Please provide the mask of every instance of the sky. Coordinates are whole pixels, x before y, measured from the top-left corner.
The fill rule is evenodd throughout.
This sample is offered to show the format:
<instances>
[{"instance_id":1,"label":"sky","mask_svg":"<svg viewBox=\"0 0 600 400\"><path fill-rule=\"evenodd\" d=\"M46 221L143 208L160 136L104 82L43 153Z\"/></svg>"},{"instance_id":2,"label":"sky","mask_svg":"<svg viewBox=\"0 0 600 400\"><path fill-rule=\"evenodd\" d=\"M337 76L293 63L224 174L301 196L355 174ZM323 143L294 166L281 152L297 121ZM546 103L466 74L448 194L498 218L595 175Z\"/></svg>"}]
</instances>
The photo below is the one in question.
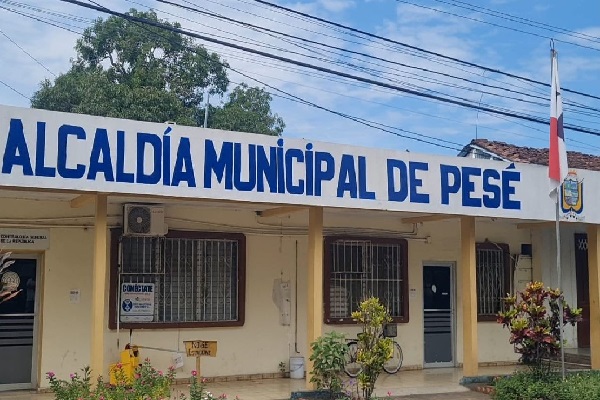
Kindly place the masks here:
<instances>
[{"instance_id":1,"label":"sky","mask_svg":"<svg viewBox=\"0 0 600 400\"><path fill-rule=\"evenodd\" d=\"M234 68L229 71L230 89L242 82L262 87L273 94L272 110L285 120L284 138L295 138L453 156L475 137L534 147L548 147L549 125L452 104L413 94L439 97L486 108L500 109L509 114L524 114L539 119L549 120L550 87L490 71L495 70L550 84L550 38L555 40L563 98L565 125L576 125L599 135L565 129L568 150L600 155L600 100L573 91L600 97L600 2L596 0L460 0L324 0L298 1L268 0L275 4L380 36L382 40L342 29L251 0L173 0L169 1L239 21L235 23L153 0L96 0L105 7L117 11L154 9L160 18L178 22L186 29L207 36L326 69L381 83L376 85L279 61L201 40L197 43L218 54ZM30 100L42 81L68 71L75 54L74 45L81 32L98 17L107 18L106 14L56 0L0 0L0 104L29 108ZM448 57L487 67L488 70L452 61ZM270 29L269 34L242 23ZM227 99L211 97L211 104L217 104ZM298 99L316 106L300 103Z\"/></svg>"}]
</instances>

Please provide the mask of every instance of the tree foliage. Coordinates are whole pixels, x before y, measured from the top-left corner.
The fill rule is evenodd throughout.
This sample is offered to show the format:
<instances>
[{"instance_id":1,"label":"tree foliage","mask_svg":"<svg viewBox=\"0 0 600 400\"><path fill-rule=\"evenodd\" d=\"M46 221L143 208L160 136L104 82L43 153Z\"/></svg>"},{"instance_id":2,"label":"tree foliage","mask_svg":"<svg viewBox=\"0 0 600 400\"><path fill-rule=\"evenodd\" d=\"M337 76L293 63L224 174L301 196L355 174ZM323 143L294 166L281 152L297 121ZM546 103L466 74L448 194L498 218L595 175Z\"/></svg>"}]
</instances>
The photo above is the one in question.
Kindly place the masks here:
<instances>
[{"instance_id":1,"label":"tree foliage","mask_svg":"<svg viewBox=\"0 0 600 400\"><path fill-rule=\"evenodd\" d=\"M228 64L215 53L210 53L191 39L176 32L112 16L104 20L99 18L87 29L75 45L76 54L69 71L57 77L54 81L44 80L32 98L31 107L60 111L156 122L169 121L192 126L202 125L204 118L203 102L206 90L212 95L223 96L227 91L229 84L227 73ZM280 117L272 114L270 106L271 96L262 89L241 85L233 89L224 105L211 108L210 127L274 135L282 133L284 124ZM133 9L127 14L160 23L166 27L179 28L179 24L160 20L154 11L141 12Z\"/></svg>"}]
</instances>

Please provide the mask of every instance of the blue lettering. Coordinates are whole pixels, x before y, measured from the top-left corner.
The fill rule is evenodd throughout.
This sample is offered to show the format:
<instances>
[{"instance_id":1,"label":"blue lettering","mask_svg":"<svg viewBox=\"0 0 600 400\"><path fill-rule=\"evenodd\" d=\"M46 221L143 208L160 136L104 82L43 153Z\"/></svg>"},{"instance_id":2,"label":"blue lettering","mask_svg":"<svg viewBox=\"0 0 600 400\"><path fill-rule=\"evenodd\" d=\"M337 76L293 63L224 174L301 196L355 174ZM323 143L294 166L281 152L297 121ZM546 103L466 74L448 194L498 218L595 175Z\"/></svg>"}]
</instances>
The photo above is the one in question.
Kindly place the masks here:
<instances>
[{"instance_id":1,"label":"blue lettering","mask_svg":"<svg viewBox=\"0 0 600 400\"><path fill-rule=\"evenodd\" d=\"M233 160L233 142L223 142L223 144L219 156L218 156L212 140L206 139L205 142L205 154L204 177L204 188L211 188L212 184L212 176L211 172L214 172L218 182L221 183L224 179L225 189L230 190L233 188L232 172Z\"/></svg>"},{"instance_id":2,"label":"blue lettering","mask_svg":"<svg viewBox=\"0 0 600 400\"><path fill-rule=\"evenodd\" d=\"M113 169L112 164L110 150L110 146L108 138L108 134L106 129L98 128L95 135L91 153L88 172L87 179L91 180L95 180L98 172L103 172L105 181L114 181Z\"/></svg>"},{"instance_id":3,"label":"blue lettering","mask_svg":"<svg viewBox=\"0 0 600 400\"><path fill-rule=\"evenodd\" d=\"M450 194L459 192L461 184L461 176L460 169L456 166L441 164L440 167L441 199L441 204L449 204ZM453 178L452 184L450 184L450 178L451 174Z\"/></svg>"},{"instance_id":4,"label":"blue lettering","mask_svg":"<svg viewBox=\"0 0 600 400\"><path fill-rule=\"evenodd\" d=\"M485 169L483 172L483 189L484 193L483 198L483 203L484 207L489 208L499 208L501 204L501 191L500 187L496 184L490 182L490 180L500 180L500 174L498 171L491 169Z\"/></svg>"},{"instance_id":5,"label":"blue lettering","mask_svg":"<svg viewBox=\"0 0 600 400\"><path fill-rule=\"evenodd\" d=\"M283 139L277 139L277 148L276 152L277 156L277 181L278 193L285 193L285 183L284 164L284 160L283 151L284 153L283 144Z\"/></svg>"},{"instance_id":6,"label":"blue lettering","mask_svg":"<svg viewBox=\"0 0 600 400\"><path fill-rule=\"evenodd\" d=\"M521 203L519 200L515 200L511 199L511 195L515 193L515 187L510 184L513 182L520 182L520 173L516 171L512 170L503 170L502 173L502 201L504 209L510 209L517 210L521 208Z\"/></svg>"},{"instance_id":7,"label":"blue lettering","mask_svg":"<svg viewBox=\"0 0 600 400\"><path fill-rule=\"evenodd\" d=\"M7 141L3 159L2 173L7 174L11 174L13 165L20 165L23 169L23 175L32 176L33 174L28 148L25 139L22 121L19 119L11 119Z\"/></svg>"},{"instance_id":8,"label":"blue lettering","mask_svg":"<svg viewBox=\"0 0 600 400\"><path fill-rule=\"evenodd\" d=\"M154 134L138 132L137 137L137 165L136 182L144 184L155 184L159 182L161 177L161 171L162 147L161 138ZM153 152L152 173L146 174L144 170L145 162L145 152L146 144L150 145Z\"/></svg>"},{"instance_id":9,"label":"blue lettering","mask_svg":"<svg viewBox=\"0 0 600 400\"><path fill-rule=\"evenodd\" d=\"M242 166L241 143L234 143L234 185L237 190L242 191L252 191L256 186L256 146L252 144L249 145L249 151L248 155L249 163L249 177L247 182L242 182Z\"/></svg>"},{"instance_id":10,"label":"blue lettering","mask_svg":"<svg viewBox=\"0 0 600 400\"><path fill-rule=\"evenodd\" d=\"M264 146L258 145L257 148L257 192L264 192L264 179L266 179L271 193L277 193L277 172L276 149L270 146L270 154L269 158L267 157Z\"/></svg>"},{"instance_id":11,"label":"blue lettering","mask_svg":"<svg viewBox=\"0 0 600 400\"><path fill-rule=\"evenodd\" d=\"M116 175L116 181L119 182L134 183L134 173L128 173L124 171L125 155L125 132L118 129L117 134L117 152Z\"/></svg>"},{"instance_id":12,"label":"blue lettering","mask_svg":"<svg viewBox=\"0 0 600 400\"><path fill-rule=\"evenodd\" d=\"M312 196L314 192L313 190L314 188L313 175L314 177L314 165L313 161L314 153L312 150L313 146L310 142L306 146L305 158L306 162L305 163L306 171L305 175L306 179L306 195Z\"/></svg>"},{"instance_id":13,"label":"blue lettering","mask_svg":"<svg viewBox=\"0 0 600 400\"><path fill-rule=\"evenodd\" d=\"M404 161L393 159L387 159L388 197L389 201L403 202L408 196L407 167ZM399 183L400 187L396 190L396 174L395 170L399 172Z\"/></svg>"},{"instance_id":14,"label":"blue lettering","mask_svg":"<svg viewBox=\"0 0 600 400\"><path fill-rule=\"evenodd\" d=\"M315 196L321 196L322 190L322 181L330 181L334 178L335 174L335 161L333 157L330 153L324 152L315 152L315 166L316 166L314 179L315 183Z\"/></svg>"},{"instance_id":15,"label":"blue lettering","mask_svg":"<svg viewBox=\"0 0 600 400\"><path fill-rule=\"evenodd\" d=\"M173 174L171 185L174 186L179 186L180 182L185 181L188 187L196 187L196 183L191 154L191 148L189 139L185 137L182 137L179 143Z\"/></svg>"},{"instance_id":16,"label":"blue lettering","mask_svg":"<svg viewBox=\"0 0 600 400\"><path fill-rule=\"evenodd\" d=\"M171 185L170 181L171 151L171 136L167 136L171 129L169 126L163 135L162 145L163 145L162 153L163 155L163 185L167 186ZM178 186L178 184L174 184L171 186ZM179 147L178 152L179 154L180 149ZM181 141L180 144L181 147Z\"/></svg>"},{"instance_id":17,"label":"blue lettering","mask_svg":"<svg viewBox=\"0 0 600 400\"><path fill-rule=\"evenodd\" d=\"M344 154L342 157L341 161L338 184L337 189L337 198L344 198L344 192L349 192L351 198L357 198L357 180L354 162L354 158L352 155Z\"/></svg>"},{"instance_id":18,"label":"blue lettering","mask_svg":"<svg viewBox=\"0 0 600 400\"><path fill-rule=\"evenodd\" d=\"M59 175L64 178L74 179L78 179L83 177L85 173L85 166L81 164L76 164L75 168L71 168L67 167L67 153L68 137L72 135L79 140L83 140L87 137L85 131L82 127L69 125L64 124L60 127L58 131L57 165L57 170Z\"/></svg>"},{"instance_id":19,"label":"blue lettering","mask_svg":"<svg viewBox=\"0 0 600 400\"><path fill-rule=\"evenodd\" d=\"M375 199L375 192L367 190L366 164L366 160L364 156L358 156L358 171L359 179L358 177L359 187L359 199L368 199L370 200Z\"/></svg>"},{"instance_id":20,"label":"blue lettering","mask_svg":"<svg viewBox=\"0 0 600 400\"><path fill-rule=\"evenodd\" d=\"M416 173L418 171L428 171L428 164L423 162L414 162L410 161L409 164L410 190L410 202L415 203L429 203L429 194L421 193L418 192L418 188L423 186L422 179L418 179Z\"/></svg>"},{"instance_id":21,"label":"blue lettering","mask_svg":"<svg viewBox=\"0 0 600 400\"><path fill-rule=\"evenodd\" d=\"M35 176L54 177L56 174L56 169L52 167L45 166L45 134L46 122L38 122L37 125L36 157L35 170Z\"/></svg>"},{"instance_id":22,"label":"blue lettering","mask_svg":"<svg viewBox=\"0 0 600 400\"><path fill-rule=\"evenodd\" d=\"M293 160L296 159L300 163L304 162L304 155L301 149L288 149L285 153L285 160L286 182L286 186L287 192L291 194L302 195L304 192L304 179L298 179L298 184L294 184L293 169Z\"/></svg>"},{"instance_id":23,"label":"blue lettering","mask_svg":"<svg viewBox=\"0 0 600 400\"><path fill-rule=\"evenodd\" d=\"M470 181L471 176L481 176L481 169L473 167L462 167L462 205L468 207L481 207L481 199L471 197L471 194L475 191L475 187L474 182Z\"/></svg>"}]
</instances>

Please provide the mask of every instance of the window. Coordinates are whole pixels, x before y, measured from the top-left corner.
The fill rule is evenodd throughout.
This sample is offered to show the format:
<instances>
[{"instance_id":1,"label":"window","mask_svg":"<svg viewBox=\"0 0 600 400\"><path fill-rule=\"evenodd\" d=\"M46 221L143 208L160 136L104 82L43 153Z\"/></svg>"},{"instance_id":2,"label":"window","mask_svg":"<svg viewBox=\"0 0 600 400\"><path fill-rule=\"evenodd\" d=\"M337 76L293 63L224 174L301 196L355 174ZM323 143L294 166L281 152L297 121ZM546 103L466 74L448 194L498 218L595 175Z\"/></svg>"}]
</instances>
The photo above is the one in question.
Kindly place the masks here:
<instances>
[{"instance_id":1,"label":"window","mask_svg":"<svg viewBox=\"0 0 600 400\"><path fill-rule=\"evenodd\" d=\"M395 322L408 322L408 291L407 244L406 240L386 239L330 238L325 239L325 288L324 292L325 312L325 322L330 323L352 323L351 313L357 310L361 301L372 296L377 297L388 309Z\"/></svg>"},{"instance_id":2,"label":"window","mask_svg":"<svg viewBox=\"0 0 600 400\"><path fill-rule=\"evenodd\" d=\"M120 309L120 323L122 327L143 328L187 327L243 325L244 313L245 237L240 234L214 234L194 232L180 232L174 231L163 237L123 236L113 231L111 270L111 328L116 327L116 309ZM119 253L121 260L119 267Z\"/></svg>"},{"instance_id":3,"label":"window","mask_svg":"<svg viewBox=\"0 0 600 400\"><path fill-rule=\"evenodd\" d=\"M482 321L491 320L495 321L497 313L503 309L503 304L502 299L506 297L510 290L511 279L509 246L505 244L498 244L488 242L476 244L477 287L478 320Z\"/></svg>"}]
</instances>

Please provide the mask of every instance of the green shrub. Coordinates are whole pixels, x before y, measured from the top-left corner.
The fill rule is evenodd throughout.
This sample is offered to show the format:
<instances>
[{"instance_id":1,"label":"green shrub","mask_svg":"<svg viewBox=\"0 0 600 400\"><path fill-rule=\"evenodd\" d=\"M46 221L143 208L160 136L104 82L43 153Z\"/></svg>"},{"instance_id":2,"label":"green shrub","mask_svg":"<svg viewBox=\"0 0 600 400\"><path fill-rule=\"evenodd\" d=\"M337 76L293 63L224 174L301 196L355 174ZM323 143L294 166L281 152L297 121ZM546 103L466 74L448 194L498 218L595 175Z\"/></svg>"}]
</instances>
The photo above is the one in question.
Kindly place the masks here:
<instances>
[{"instance_id":1,"label":"green shrub","mask_svg":"<svg viewBox=\"0 0 600 400\"><path fill-rule=\"evenodd\" d=\"M518 372L510 376L498 379L495 383L494 393L492 397L497 400L600 400L600 372L596 371L589 371L569 374L563 382L559 374L552 374L542 375L529 371L526 372Z\"/></svg>"},{"instance_id":2,"label":"green shrub","mask_svg":"<svg viewBox=\"0 0 600 400\"><path fill-rule=\"evenodd\" d=\"M334 332L330 332L318 338L315 342L311 343L312 352L310 359L313 363L313 369L310 381L316 384L319 389L324 389L330 391L330 399L342 390L342 381L339 373L344 372L345 358L347 350L347 346L344 341L345 335Z\"/></svg>"}]
</instances>

